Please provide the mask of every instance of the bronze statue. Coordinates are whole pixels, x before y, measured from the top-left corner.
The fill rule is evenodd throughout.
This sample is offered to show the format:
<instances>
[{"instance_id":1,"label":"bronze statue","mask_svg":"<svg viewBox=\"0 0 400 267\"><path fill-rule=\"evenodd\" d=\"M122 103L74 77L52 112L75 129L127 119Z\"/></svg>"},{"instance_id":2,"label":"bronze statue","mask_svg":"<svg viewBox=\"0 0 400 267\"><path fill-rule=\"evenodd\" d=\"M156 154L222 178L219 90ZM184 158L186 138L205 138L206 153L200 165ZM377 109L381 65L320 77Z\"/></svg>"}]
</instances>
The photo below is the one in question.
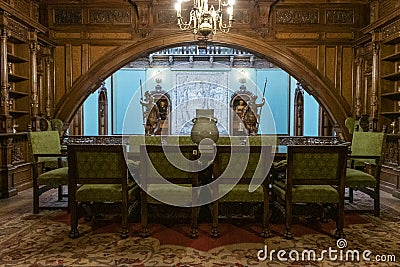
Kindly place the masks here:
<instances>
[{"instance_id":1,"label":"bronze statue","mask_svg":"<svg viewBox=\"0 0 400 267\"><path fill-rule=\"evenodd\" d=\"M160 125L160 113L158 107L155 102L153 97L150 96L149 92L145 92L145 98L143 101L141 98L140 102L146 109L143 114L145 123L145 134L148 135L155 135Z\"/></svg>"},{"instance_id":2,"label":"bronze statue","mask_svg":"<svg viewBox=\"0 0 400 267\"><path fill-rule=\"evenodd\" d=\"M238 104L235 108L235 111L239 118L242 119L243 117L245 107L246 109L246 105L244 101L245 100L240 99Z\"/></svg>"},{"instance_id":3,"label":"bronze statue","mask_svg":"<svg viewBox=\"0 0 400 267\"><path fill-rule=\"evenodd\" d=\"M160 119L162 120L166 120L168 113L168 105L165 99L162 99L158 101L158 106L157 104L159 111L160 115Z\"/></svg>"},{"instance_id":4,"label":"bronze statue","mask_svg":"<svg viewBox=\"0 0 400 267\"><path fill-rule=\"evenodd\" d=\"M259 122L260 118L260 114L258 114L258 108L263 106L265 103L265 98L263 98L261 103L257 104L256 102L257 96L253 96L249 101L243 111L243 119L242 119L248 133L248 135L257 135L258 131Z\"/></svg>"}]
</instances>

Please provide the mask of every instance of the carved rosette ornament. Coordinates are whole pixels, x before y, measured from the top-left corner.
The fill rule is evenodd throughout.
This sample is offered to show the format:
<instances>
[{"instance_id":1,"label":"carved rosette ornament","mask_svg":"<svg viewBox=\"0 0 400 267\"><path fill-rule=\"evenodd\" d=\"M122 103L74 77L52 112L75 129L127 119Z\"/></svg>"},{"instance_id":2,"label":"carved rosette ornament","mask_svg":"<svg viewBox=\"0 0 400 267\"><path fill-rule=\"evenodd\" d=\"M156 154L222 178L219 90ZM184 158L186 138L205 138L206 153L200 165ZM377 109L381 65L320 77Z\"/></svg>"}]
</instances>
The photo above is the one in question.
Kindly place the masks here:
<instances>
[{"instance_id":1,"label":"carved rosette ornament","mask_svg":"<svg viewBox=\"0 0 400 267\"><path fill-rule=\"evenodd\" d=\"M151 0L130 0L134 7L136 12L136 28L137 32L142 36L140 37L145 37L149 35L151 33L153 25L153 1Z\"/></svg>"}]
</instances>

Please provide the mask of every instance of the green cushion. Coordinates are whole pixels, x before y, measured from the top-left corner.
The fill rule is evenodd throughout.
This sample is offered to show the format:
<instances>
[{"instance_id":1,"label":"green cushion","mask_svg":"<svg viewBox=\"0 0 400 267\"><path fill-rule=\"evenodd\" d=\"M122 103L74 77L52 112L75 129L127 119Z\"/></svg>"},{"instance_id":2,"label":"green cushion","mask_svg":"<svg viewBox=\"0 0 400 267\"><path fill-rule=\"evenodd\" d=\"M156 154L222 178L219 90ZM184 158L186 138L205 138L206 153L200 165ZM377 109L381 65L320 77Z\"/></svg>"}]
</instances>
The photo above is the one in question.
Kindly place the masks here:
<instances>
[{"instance_id":1,"label":"green cushion","mask_svg":"<svg viewBox=\"0 0 400 267\"><path fill-rule=\"evenodd\" d=\"M148 196L147 201L154 204L159 204L161 203L155 199L160 198L164 198L167 194L172 203L178 203L182 205L189 205L192 201L192 190L185 189L192 186L189 184L179 184L178 183L179 187L168 184L150 184L147 189ZM156 196L154 198L149 196Z\"/></svg>"},{"instance_id":2,"label":"green cushion","mask_svg":"<svg viewBox=\"0 0 400 267\"><path fill-rule=\"evenodd\" d=\"M292 203L339 203L339 196L337 190L333 187L329 185L300 185L296 186L293 186L292 199ZM278 182L273 185L273 191L280 199L285 199L285 191L286 185L280 182Z\"/></svg>"},{"instance_id":3,"label":"green cushion","mask_svg":"<svg viewBox=\"0 0 400 267\"><path fill-rule=\"evenodd\" d=\"M78 188L76 195L76 200L79 202L92 202L90 201L99 202L122 202L122 186L118 184L85 184ZM136 184L129 184L128 199L130 200L134 200L138 187Z\"/></svg>"},{"instance_id":4,"label":"green cushion","mask_svg":"<svg viewBox=\"0 0 400 267\"><path fill-rule=\"evenodd\" d=\"M377 182L374 176L367 173L363 172L362 171L349 168L347 168L346 171L346 187L351 187L355 188L360 187L375 187Z\"/></svg>"},{"instance_id":5,"label":"green cushion","mask_svg":"<svg viewBox=\"0 0 400 267\"><path fill-rule=\"evenodd\" d=\"M38 184L41 185L67 185L68 183L68 167L64 167L62 168L56 169L43 173L38 176Z\"/></svg>"},{"instance_id":6,"label":"green cushion","mask_svg":"<svg viewBox=\"0 0 400 267\"><path fill-rule=\"evenodd\" d=\"M263 202L264 198L263 188L262 186L258 187L255 191L250 193L248 190L249 186L248 184L238 184L234 186L234 188L225 195L218 201L223 202ZM232 185L219 185L219 192L224 192L228 191L231 186Z\"/></svg>"}]
</instances>

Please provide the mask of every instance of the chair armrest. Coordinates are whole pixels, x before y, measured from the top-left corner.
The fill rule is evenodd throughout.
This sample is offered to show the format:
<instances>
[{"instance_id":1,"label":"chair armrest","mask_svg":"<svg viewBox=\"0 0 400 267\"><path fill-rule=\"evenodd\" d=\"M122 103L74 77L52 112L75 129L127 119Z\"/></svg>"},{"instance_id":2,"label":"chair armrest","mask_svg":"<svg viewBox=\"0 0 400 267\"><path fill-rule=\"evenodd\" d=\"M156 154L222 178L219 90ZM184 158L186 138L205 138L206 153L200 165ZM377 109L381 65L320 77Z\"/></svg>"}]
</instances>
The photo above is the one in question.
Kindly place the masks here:
<instances>
[{"instance_id":1,"label":"chair armrest","mask_svg":"<svg viewBox=\"0 0 400 267\"><path fill-rule=\"evenodd\" d=\"M58 164L57 162L58 168L62 167L62 158L66 158L67 156L67 154L58 153L56 154L50 153L46 154L42 154L42 153L40 154L33 154L35 163L36 162L37 164L39 160L39 158L47 157L51 157L59 159L58 160Z\"/></svg>"},{"instance_id":2,"label":"chair armrest","mask_svg":"<svg viewBox=\"0 0 400 267\"><path fill-rule=\"evenodd\" d=\"M63 154L59 153L55 154L50 153L48 154L44 154L40 153L42 154L33 154L33 155L35 158L36 159L43 157L60 157L60 158L68 156L66 155L68 154Z\"/></svg>"},{"instance_id":3,"label":"chair armrest","mask_svg":"<svg viewBox=\"0 0 400 267\"><path fill-rule=\"evenodd\" d=\"M339 145L346 146L350 147L352 143L350 142L342 142L344 143L340 143Z\"/></svg>"},{"instance_id":4,"label":"chair armrest","mask_svg":"<svg viewBox=\"0 0 400 267\"><path fill-rule=\"evenodd\" d=\"M348 160L349 158L352 162L356 159L375 159L375 165L381 165L381 156L375 156L359 155L348 155ZM371 164L369 161L368 164Z\"/></svg>"},{"instance_id":5,"label":"chair armrest","mask_svg":"<svg viewBox=\"0 0 400 267\"><path fill-rule=\"evenodd\" d=\"M39 154L34 154L34 156L41 157L63 157L67 156L67 154L59 153L49 153L43 154L45 153L41 153Z\"/></svg>"}]
</instances>

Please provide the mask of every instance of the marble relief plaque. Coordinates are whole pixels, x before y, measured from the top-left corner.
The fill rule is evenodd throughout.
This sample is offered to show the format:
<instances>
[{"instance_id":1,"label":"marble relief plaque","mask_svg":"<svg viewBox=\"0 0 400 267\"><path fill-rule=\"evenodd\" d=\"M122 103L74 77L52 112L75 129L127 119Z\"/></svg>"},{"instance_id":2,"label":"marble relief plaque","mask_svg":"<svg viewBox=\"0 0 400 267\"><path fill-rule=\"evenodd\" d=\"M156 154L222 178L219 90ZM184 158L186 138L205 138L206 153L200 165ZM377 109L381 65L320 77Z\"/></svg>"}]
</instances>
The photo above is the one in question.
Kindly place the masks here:
<instances>
[{"instance_id":1,"label":"marble relief plaque","mask_svg":"<svg viewBox=\"0 0 400 267\"><path fill-rule=\"evenodd\" d=\"M207 71L202 72L186 71L176 71L174 77L174 86L171 92L170 92L172 104L172 134L179 134L184 135L189 134L193 125L192 120L196 115L196 109L214 109L214 116L219 121L217 125L221 134L227 134L229 131L228 111L229 113L228 96L229 92L228 87L228 73L224 71L217 71L213 72Z\"/></svg>"}]
</instances>

